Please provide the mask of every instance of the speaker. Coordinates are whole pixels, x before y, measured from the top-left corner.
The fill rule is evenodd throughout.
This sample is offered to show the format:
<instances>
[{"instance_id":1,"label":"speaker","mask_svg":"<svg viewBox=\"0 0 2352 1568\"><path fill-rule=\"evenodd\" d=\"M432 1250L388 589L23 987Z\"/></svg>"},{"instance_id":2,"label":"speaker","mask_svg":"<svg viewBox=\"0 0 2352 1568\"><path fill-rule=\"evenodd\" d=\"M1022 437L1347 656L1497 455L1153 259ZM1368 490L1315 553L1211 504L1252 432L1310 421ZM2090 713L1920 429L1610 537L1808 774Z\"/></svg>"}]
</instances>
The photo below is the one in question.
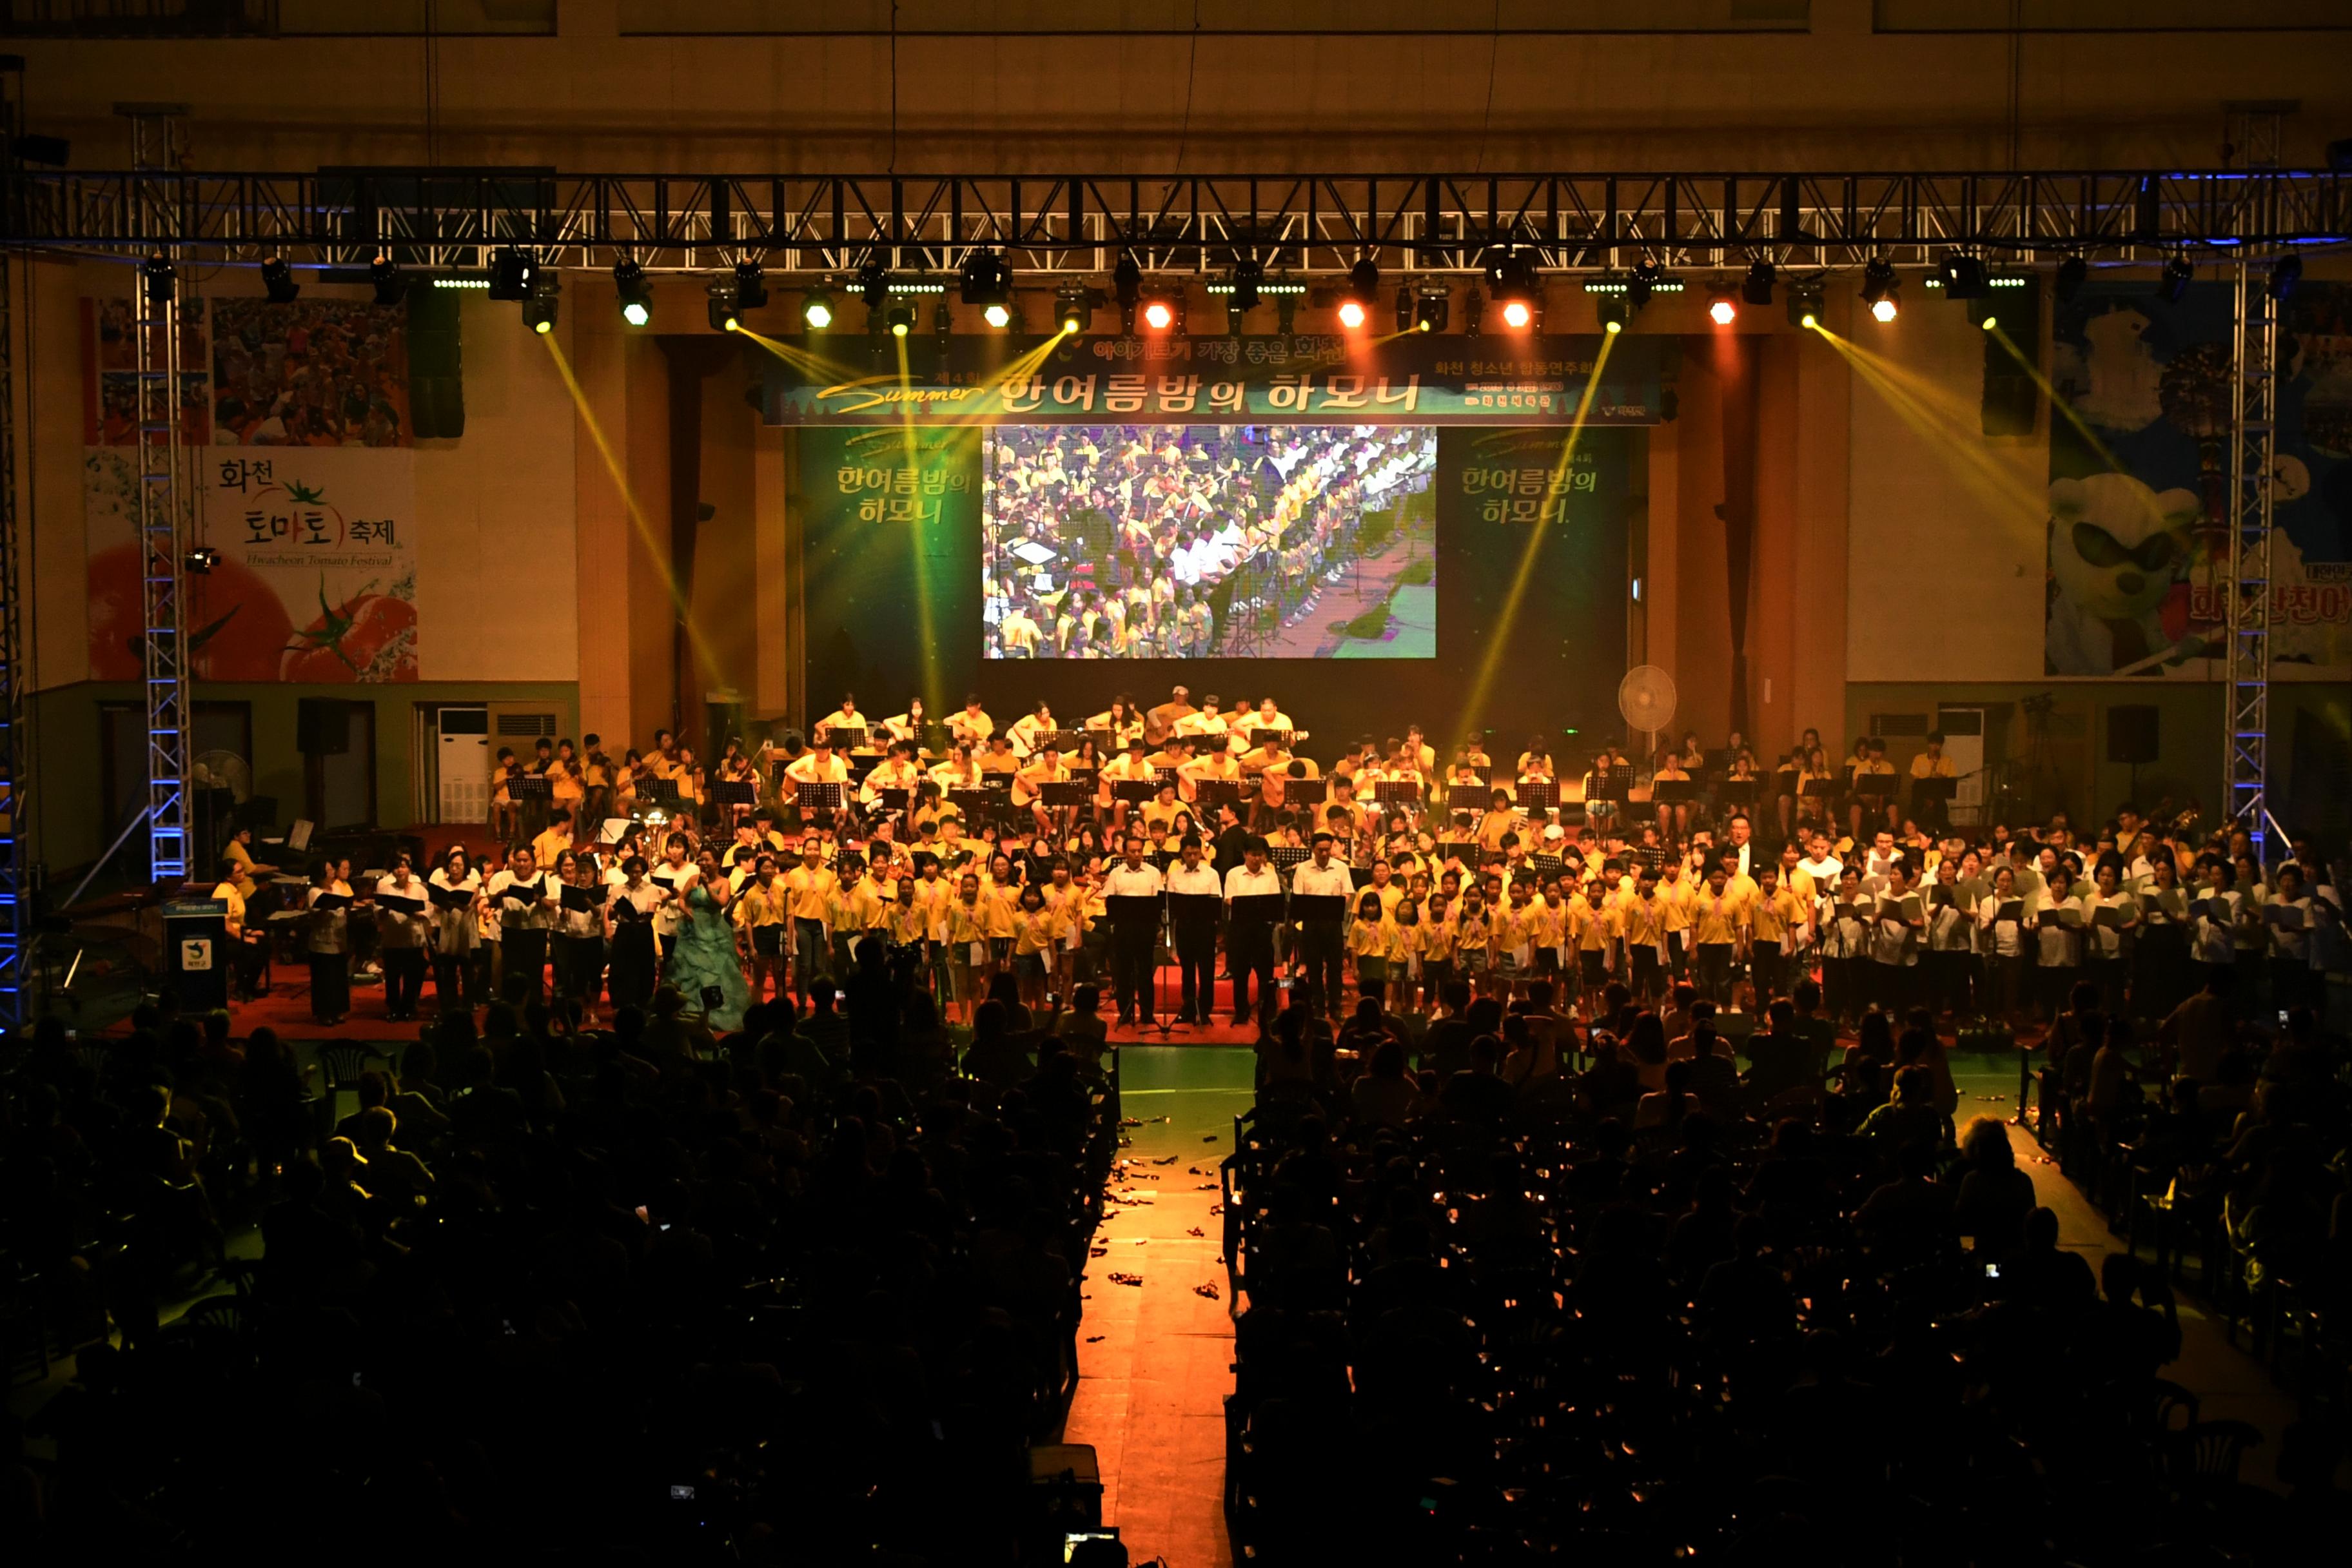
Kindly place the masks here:
<instances>
[{"instance_id":1,"label":"speaker","mask_svg":"<svg viewBox=\"0 0 2352 1568\"><path fill-rule=\"evenodd\" d=\"M2121 764L2147 764L2158 760L2159 709L2151 705L2119 705L2107 709L2107 763Z\"/></svg>"},{"instance_id":2,"label":"speaker","mask_svg":"<svg viewBox=\"0 0 2352 1568\"><path fill-rule=\"evenodd\" d=\"M411 289L406 309L409 362L409 384L413 433L419 438L456 438L464 435L465 422L458 290L426 289Z\"/></svg>"},{"instance_id":3,"label":"speaker","mask_svg":"<svg viewBox=\"0 0 2352 1568\"><path fill-rule=\"evenodd\" d=\"M299 699L297 722L298 750L307 755L342 754L348 750L349 735L348 703L339 699L306 698Z\"/></svg>"}]
</instances>

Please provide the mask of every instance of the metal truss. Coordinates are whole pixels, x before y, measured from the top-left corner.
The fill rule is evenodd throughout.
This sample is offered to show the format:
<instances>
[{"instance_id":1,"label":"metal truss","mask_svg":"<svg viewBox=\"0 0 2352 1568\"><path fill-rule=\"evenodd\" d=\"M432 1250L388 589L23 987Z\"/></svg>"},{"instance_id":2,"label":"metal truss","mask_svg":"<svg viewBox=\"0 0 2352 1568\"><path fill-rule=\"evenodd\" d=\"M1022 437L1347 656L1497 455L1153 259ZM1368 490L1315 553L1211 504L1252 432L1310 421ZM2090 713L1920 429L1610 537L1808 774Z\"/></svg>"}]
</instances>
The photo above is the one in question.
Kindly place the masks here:
<instances>
[{"instance_id":1,"label":"metal truss","mask_svg":"<svg viewBox=\"0 0 2352 1568\"><path fill-rule=\"evenodd\" d=\"M22 610L24 588L15 439L16 325L13 308L15 280L9 251L0 247L0 1033L14 1033L27 1020L26 977L36 926L27 874L29 834L29 731L25 721L29 682ZM0 170L15 167L21 125L21 71L0 66Z\"/></svg>"},{"instance_id":2,"label":"metal truss","mask_svg":"<svg viewBox=\"0 0 2352 1568\"><path fill-rule=\"evenodd\" d=\"M2016 263L2086 251L2147 260L2190 252L2243 253L2352 237L2352 176L2324 171L1964 173L1942 174L1093 176L564 174L541 168L440 170L372 168L289 174L25 172L10 175L26 240L36 246L135 258L158 245L215 260L279 255L298 265L362 266L383 249L408 267L478 268L488 246L531 246L549 265L593 269L629 256L649 269L710 270L754 255L781 272L836 273L877 258L895 268L951 270L974 248L996 248L1024 273L1097 275L1129 254L1148 271L1214 274L1246 255L1273 271L1341 275L1364 257L1401 272L1468 272L1495 247L1523 247L1548 270L1741 265L1759 258L1796 268L1856 266L1875 256L1915 266L1955 247Z\"/></svg>"},{"instance_id":3,"label":"metal truss","mask_svg":"<svg viewBox=\"0 0 2352 1568\"><path fill-rule=\"evenodd\" d=\"M147 721L147 822L151 876L156 883L184 881L190 872L189 767L190 675L182 574L187 548L194 539L194 457L184 438L181 290L172 257L173 179L180 160L181 109L169 105L126 105L122 110L132 121L134 157L143 172L132 187L149 252L165 261L143 271L131 292L136 356L136 524L142 552L144 705Z\"/></svg>"},{"instance_id":4,"label":"metal truss","mask_svg":"<svg viewBox=\"0 0 2352 1568\"><path fill-rule=\"evenodd\" d=\"M2265 837L2273 823L2266 804L2269 686L2272 667L2273 566L2275 465L2276 357L2279 310L2262 273L2242 263L2234 268L2234 290L2230 507L2221 589L2226 618L2224 732L2225 802L2231 826L2250 834L2257 864L2263 864Z\"/></svg>"}]
</instances>

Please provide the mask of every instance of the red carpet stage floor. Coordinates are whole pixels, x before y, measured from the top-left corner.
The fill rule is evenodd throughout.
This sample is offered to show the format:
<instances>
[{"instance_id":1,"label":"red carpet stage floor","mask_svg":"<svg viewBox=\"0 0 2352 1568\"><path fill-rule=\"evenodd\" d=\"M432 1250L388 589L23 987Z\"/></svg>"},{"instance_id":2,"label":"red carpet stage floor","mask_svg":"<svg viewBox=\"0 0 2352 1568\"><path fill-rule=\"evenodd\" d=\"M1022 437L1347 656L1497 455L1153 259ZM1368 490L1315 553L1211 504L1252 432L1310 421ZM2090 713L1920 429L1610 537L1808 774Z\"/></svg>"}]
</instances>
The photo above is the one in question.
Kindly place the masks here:
<instances>
[{"instance_id":1,"label":"red carpet stage floor","mask_svg":"<svg viewBox=\"0 0 2352 1568\"><path fill-rule=\"evenodd\" d=\"M299 965L278 965L268 992L253 1001L230 1005L235 1032L241 1035L265 1026L291 1042L329 1038L367 1042L406 1042L418 1037L420 1028L438 1014L434 989L428 980L415 1020L398 1023L384 1016L383 987L369 979L354 979L349 1013L343 1024L331 1028L317 1022L311 1016L308 976ZM1234 1026L1230 1017L1231 985L1221 979L1216 987L1218 1005L1211 1026L1173 1026L1164 1037L1159 1029L1112 1026L1108 1038L1119 1044L1254 1046L1258 1037L1255 1023ZM1171 964L1161 969L1160 994L1169 998L1165 1017L1173 1025L1172 1010L1181 992L1176 967ZM131 1026L126 1017L103 1031L113 1036L128 1035ZM1107 1022L1115 1019L1115 1009L1107 988L1102 1010Z\"/></svg>"}]
</instances>

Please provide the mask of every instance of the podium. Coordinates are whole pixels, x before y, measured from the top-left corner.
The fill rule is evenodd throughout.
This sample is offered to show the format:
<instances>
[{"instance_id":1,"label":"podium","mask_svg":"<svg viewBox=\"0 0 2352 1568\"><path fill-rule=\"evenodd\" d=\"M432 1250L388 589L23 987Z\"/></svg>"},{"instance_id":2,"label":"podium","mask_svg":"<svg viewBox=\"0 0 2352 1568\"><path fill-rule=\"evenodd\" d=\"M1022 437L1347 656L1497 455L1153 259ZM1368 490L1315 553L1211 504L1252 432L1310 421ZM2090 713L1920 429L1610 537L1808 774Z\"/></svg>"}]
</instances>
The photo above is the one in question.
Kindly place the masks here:
<instances>
[{"instance_id":1,"label":"podium","mask_svg":"<svg viewBox=\"0 0 2352 1568\"><path fill-rule=\"evenodd\" d=\"M229 979L236 954L226 928L227 907L226 901L207 897L168 899L162 903L167 980L185 1013L206 1012L227 1005Z\"/></svg>"}]
</instances>

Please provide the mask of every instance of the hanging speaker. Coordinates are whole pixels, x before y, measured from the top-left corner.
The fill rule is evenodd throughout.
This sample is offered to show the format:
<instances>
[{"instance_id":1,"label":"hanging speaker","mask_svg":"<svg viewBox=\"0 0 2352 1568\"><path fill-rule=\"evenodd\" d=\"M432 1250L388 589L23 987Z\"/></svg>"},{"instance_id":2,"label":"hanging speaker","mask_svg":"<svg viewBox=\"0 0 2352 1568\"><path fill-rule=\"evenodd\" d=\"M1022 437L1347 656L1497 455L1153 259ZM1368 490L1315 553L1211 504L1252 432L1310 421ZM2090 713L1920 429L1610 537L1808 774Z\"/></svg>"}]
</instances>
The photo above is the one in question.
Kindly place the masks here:
<instances>
[{"instance_id":1,"label":"hanging speaker","mask_svg":"<svg viewBox=\"0 0 2352 1568\"><path fill-rule=\"evenodd\" d=\"M2153 763L2158 760L2159 735L2159 710L2152 705L2119 705L2107 709L2107 763L2130 765Z\"/></svg>"}]
</instances>

